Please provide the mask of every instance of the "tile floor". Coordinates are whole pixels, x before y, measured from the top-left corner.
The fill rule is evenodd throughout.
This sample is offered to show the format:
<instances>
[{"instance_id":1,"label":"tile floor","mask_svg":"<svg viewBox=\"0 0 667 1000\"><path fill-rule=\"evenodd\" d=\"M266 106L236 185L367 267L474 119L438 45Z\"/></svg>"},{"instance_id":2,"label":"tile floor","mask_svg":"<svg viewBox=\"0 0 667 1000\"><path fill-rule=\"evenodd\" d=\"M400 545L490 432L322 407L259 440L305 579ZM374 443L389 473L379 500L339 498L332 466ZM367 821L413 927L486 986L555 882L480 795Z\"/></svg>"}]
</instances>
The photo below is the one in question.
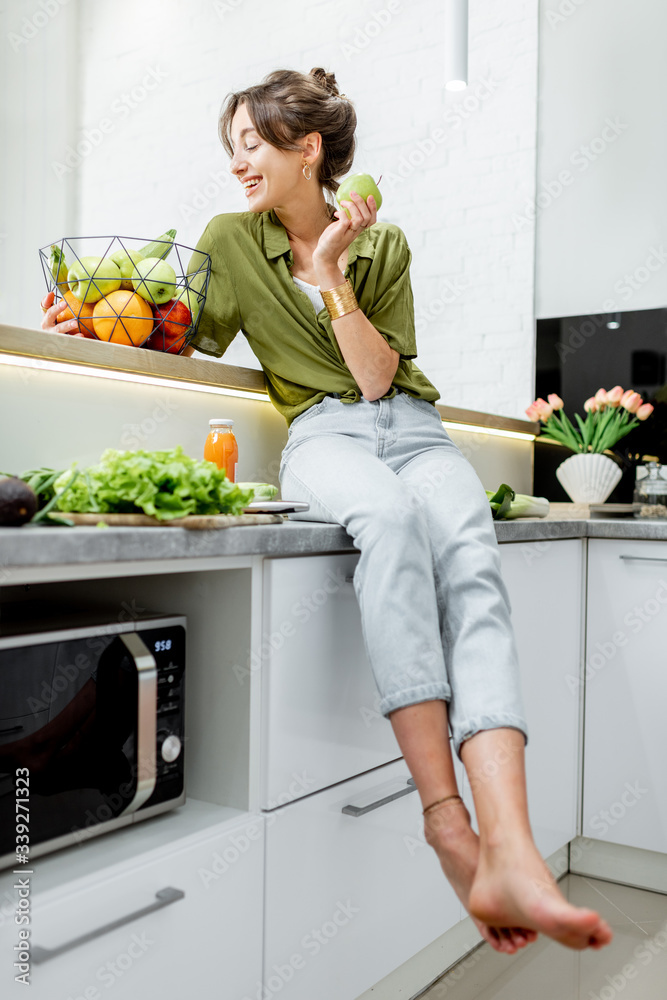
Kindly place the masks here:
<instances>
[{"instance_id":1,"label":"tile floor","mask_svg":"<svg viewBox=\"0 0 667 1000\"><path fill-rule=\"evenodd\" d=\"M574 904L594 907L612 926L614 938L610 945L598 951L575 952L542 938L514 956L500 956L487 945L483 945L420 996L421 1000L518 1000L667 1000L667 895L637 889L583 876L568 875L560 883L562 890Z\"/></svg>"}]
</instances>

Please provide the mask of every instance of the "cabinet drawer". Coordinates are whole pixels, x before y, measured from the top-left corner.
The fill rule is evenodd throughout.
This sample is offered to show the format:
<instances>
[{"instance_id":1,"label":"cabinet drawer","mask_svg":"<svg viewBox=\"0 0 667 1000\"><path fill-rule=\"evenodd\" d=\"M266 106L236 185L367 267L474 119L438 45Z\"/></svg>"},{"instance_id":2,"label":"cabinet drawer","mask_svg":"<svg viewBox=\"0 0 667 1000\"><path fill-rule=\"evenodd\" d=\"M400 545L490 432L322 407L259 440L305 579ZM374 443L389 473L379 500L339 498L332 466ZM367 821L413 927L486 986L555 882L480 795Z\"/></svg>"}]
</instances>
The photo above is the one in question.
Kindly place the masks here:
<instances>
[{"instance_id":1,"label":"cabinet drawer","mask_svg":"<svg viewBox=\"0 0 667 1000\"><path fill-rule=\"evenodd\" d=\"M660 541L589 540L588 621L586 655L586 726L585 731L583 836L663 853L667 853L667 778L664 771L667 754L667 671L665 667L665 647L667 640L667 543Z\"/></svg>"},{"instance_id":2,"label":"cabinet drawer","mask_svg":"<svg viewBox=\"0 0 667 1000\"><path fill-rule=\"evenodd\" d=\"M48 899L39 899L39 861L33 879L31 946L55 950L90 932L114 922L118 925L105 933L38 964L33 960L30 977L30 995L33 1000L102 1000L112 986L114 1000L137 1000L144 997L162 997L169 1000L195 995L220 1000L249 995L261 977L263 850L263 816L162 855L158 859L134 865L130 859L122 871L86 880L85 887L48 893ZM14 982L13 947L19 938L13 922L5 921L0 929L2 997L23 996L20 985ZM169 886L185 895L129 921L128 916L159 902L157 894Z\"/></svg>"},{"instance_id":3,"label":"cabinet drawer","mask_svg":"<svg viewBox=\"0 0 667 1000\"><path fill-rule=\"evenodd\" d=\"M351 578L359 557L355 553L266 560L264 566L264 608L262 638L262 807L269 809L401 757L390 723L378 713L379 697L364 644L359 607Z\"/></svg>"},{"instance_id":4,"label":"cabinet drawer","mask_svg":"<svg viewBox=\"0 0 667 1000\"><path fill-rule=\"evenodd\" d=\"M283 1000L352 1000L457 923L462 917L462 907L441 870L436 855L424 840L420 800L415 790L356 817L342 812L344 806L362 807L406 788L410 772L402 759L292 804L266 818L266 870L264 984L267 996L279 991Z\"/></svg>"},{"instance_id":5,"label":"cabinet drawer","mask_svg":"<svg viewBox=\"0 0 667 1000\"><path fill-rule=\"evenodd\" d=\"M569 842L577 833L577 803L580 792L579 767L579 742L581 691L579 683L581 659L584 543L578 539L500 545L503 578L510 597L512 622L515 634L529 741L526 750L526 773L531 824L538 848L544 856L548 856ZM547 587L550 594L557 595L555 601L547 597Z\"/></svg>"},{"instance_id":6,"label":"cabinet drawer","mask_svg":"<svg viewBox=\"0 0 667 1000\"><path fill-rule=\"evenodd\" d=\"M583 546L581 540L556 540L531 543L502 543L500 549L502 574L509 596L519 664L521 688L529 737L526 753L526 778L530 819L536 844L544 857L548 857L575 837L577 832L577 803L580 792L579 765L579 738L581 703L580 672L582 629ZM500 749L496 761L489 761L487 771L478 776L480 781L491 779L504 758ZM468 779L464 777L463 798L471 813L475 825L473 797ZM545 601L545 579L550 592L557 595L556 612L553 601Z\"/></svg>"}]
</instances>

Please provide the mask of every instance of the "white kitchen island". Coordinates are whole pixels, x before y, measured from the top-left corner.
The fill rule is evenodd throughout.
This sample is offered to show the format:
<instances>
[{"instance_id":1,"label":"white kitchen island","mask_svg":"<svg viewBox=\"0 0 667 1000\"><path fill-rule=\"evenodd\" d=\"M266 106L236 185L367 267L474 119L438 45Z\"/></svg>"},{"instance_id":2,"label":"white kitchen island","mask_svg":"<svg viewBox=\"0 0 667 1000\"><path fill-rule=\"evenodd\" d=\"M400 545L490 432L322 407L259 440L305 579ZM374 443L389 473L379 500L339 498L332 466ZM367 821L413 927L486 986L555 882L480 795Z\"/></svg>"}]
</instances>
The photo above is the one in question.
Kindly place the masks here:
<instances>
[{"instance_id":1,"label":"white kitchen island","mask_svg":"<svg viewBox=\"0 0 667 1000\"><path fill-rule=\"evenodd\" d=\"M156 994L171 1000L196 992L216 1000L252 1000L279 995L290 1000L354 1000L381 983L369 996L415 995L480 942L423 838L420 805L389 724L377 711L377 697L363 643L352 577L358 554L345 530L334 525L289 522L198 533L177 528L0 529L0 601L42 598L112 608L119 618L145 608L186 614L188 620L186 702L186 804L177 810L33 861L31 944L56 950L91 929L116 921L114 930L32 967L32 995L39 1000L99 1000L112 985L118 1000L134 1000ZM530 738L527 756L530 809L536 840L558 876L571 869L569 844L576 847L576 871L663 889L667 816L660 764L667 749L658 705L667 703L658 669L666 611L655 592L667 563L667 525L630 521L524 521L496 524L519 650ZM0 875L0 978L3 996L20 996L12 967L16 875ZM638 599L648 620L636 634L615 619L632 612L638 571L650 574ZM131 918L167 886L184 895L149 915ZM596 649L625 627L628 640L597 669ZM629 806L627 786L637 778L643 790ZM618 760L609 758L619 724ZM616 574L609 596L600 583ZM636 657L653 667L637 671Z\"/></svg>"}]
</instances>

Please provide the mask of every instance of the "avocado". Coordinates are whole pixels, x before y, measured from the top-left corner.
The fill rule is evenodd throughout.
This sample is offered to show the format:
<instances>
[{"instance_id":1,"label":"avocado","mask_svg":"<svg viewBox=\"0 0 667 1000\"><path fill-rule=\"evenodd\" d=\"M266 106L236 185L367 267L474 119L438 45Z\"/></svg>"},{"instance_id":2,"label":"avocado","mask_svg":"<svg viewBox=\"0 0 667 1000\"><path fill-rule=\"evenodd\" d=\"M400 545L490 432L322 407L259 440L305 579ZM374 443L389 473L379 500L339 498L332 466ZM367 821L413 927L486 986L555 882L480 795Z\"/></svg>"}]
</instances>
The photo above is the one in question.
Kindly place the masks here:
<instances>
[{"instance_id":1,"label":"avocado","mask_svg":"<svg viewBox=\"0 0 667 1000\"><path fill-rule=\"evenodd\" d=\"M31 520L37 509L37 498L32 488L18 477L13 476L0 479L0 526L19 526Z\"/></svg>"}]
</instances>

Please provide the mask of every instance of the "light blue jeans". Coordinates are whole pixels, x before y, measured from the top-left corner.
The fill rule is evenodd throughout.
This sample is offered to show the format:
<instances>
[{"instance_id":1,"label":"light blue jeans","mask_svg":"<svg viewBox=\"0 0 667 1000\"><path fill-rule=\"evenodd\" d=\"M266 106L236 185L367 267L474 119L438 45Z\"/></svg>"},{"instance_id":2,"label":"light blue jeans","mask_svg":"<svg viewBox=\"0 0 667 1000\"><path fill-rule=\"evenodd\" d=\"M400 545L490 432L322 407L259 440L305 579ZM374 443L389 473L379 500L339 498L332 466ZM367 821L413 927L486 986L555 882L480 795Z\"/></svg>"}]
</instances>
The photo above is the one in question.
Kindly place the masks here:
<instances>
[{"instance_id":1,"label":"light blue jeans","mask_svg":"<svg viewBox=\"0 0 667 1000\"><path fill-rule=\"evenodd\" d=\"M449 722L457 755L463 742L479 731L501 727L517 728L527 737L519 680L517 655L507 590L501 575L499 552L489 502L476 472L447 434L435 406L399 391L394 398L346 403L331 395L293 420L280 465L281 496L310 503L309 512L289 514L290 519L332 522L345 526L361 553L353 579L360 610L365 645L381 699L379 708L384 717L399 707L441 698L449 704Z\"/></svg>"}]
</instances>

